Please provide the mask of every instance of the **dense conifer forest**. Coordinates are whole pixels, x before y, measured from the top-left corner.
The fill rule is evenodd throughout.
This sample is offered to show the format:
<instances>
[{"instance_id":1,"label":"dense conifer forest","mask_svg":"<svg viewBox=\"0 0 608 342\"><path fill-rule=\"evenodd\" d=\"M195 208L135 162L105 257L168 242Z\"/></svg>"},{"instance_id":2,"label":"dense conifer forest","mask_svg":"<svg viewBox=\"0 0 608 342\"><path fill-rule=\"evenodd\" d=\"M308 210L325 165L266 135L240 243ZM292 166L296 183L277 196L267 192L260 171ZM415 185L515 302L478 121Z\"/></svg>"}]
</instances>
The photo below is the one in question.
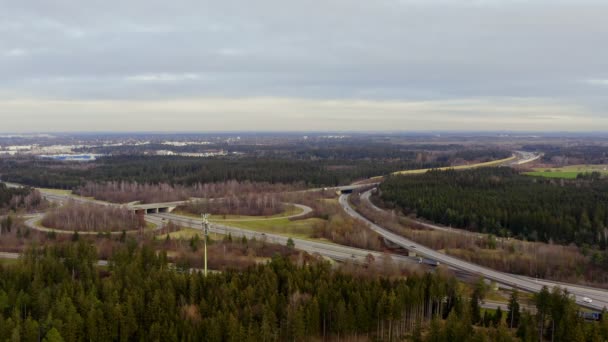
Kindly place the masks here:
<instances>
[{"instance_id":1,"label":"dense conifer forest","mask_svg":"<svg viewBox=\"0 0 608 342\"><path fill-rule=\"evenodd\" d=\"M219 158L199 159L187 157L175 157L119 156L102 158L90 164L75 163L40 160L0 160L0 169L3 179L18 183L41 187L74 189L90 181L104 182L109 181L121 181L143 183L155 183L170 182L176 184L190 185L198 183L224 182L230 180L277 183L302 183L312 186L332 186L350 183L355 180L384 174L404 169L441 166L444 164L409 161L397 161L382 163L370 161L342 161L338 160L328 161L309 161L261 158Z\"/></svg>"},{"instance_id":2,"label":"dense conifer forest","mask_svg":"<svg viewBox=\"0 0 608 342\"><path fill-rule=\"evenodd\" d=\"M16 264L0 266L0 339L27 341L132 341L295 341L329 338L396 341L405 338L415 341L507 341L516 340L533 341L542 336L558 341L598 341L608 338L608 322L588 323L579 317L577 308L565 292L545 290L535 297L536 315L520 308L517 293L512 296L508 311L484 312L480 307L484 294L484 285L476 286L469 298L463 297L455 279L441 274L412 275L406 278L389 278L342 272L321 261L299 266L282 257L276 257L268 264L255 266L239 272L229 270L204 277L200 272L178 271L168 264L166 255L146 246L138 247L134 241L128 240L116 248L106 267L98 267L96 250L84 241L29 250Z\"/></svg>"},{"instance_id":3,"label":"dense conifer forest","mask_svg":"<svg viewBox=\"0 0 608 342\"><path fill-rule=\"evenodd\" d=\"M589 177L573 180L557 180L522 175L510 168L481 168L467 171L431 171L421 175L399 176L391 177L380 186L382 197L385 201L401 208L408 213L414 213L420 217L439 223L478 232L486 232L504 236L513 236L537 241L596 246L606 250L608 233L608 180Z\"/></svg>"},{"instance_id":4,"label":"dense conifer forest","mask_svg":"<svg viewBox=\"0 0 608 342\"><path fill-rule=\"evenodd\" d=\"M362 153L351 147L347 149L333 149L327 148L295 150L291 149L285 151L279 146L263 148L251 146L256 149L245 155L205 158L173 156L121 155L104 157L90 163L57 161L24 157L20 158L0 158L0 174L3 180L39 187L75 189L90 181L99 182L119 181L145 184L150 183L167 183L185 185L231 181L229 180L288 184L299 183L308 186L332 186L349 184L355 181L402 170L447 166L459 162L484 161L503 158L511 154L507 151L490 149L445 152L401 150L398 146L381 150L375 149L370 150L378 153L374 155L365 149Z\"/></svg>"}]
</instances>

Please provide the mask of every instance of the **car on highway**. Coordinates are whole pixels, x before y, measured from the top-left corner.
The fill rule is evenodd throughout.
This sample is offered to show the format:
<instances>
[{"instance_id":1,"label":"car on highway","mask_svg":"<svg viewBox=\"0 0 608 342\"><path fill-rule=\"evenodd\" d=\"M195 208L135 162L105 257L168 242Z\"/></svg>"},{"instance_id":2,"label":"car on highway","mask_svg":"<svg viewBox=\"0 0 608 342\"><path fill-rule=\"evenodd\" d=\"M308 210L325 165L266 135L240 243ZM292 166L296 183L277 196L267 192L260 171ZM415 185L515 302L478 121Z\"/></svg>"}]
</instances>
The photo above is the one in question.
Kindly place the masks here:
<instances>
[{"instance_id":1,"label":"car on highway","mask_svg":"<svg viewBox=\"0 0 608 342\"><path fill-rule=\"evenodd\" d=\"M586 303L591 303L593 302L591 298L587 297L583 297L582 300Z\"/></svg>"}]
</instances>

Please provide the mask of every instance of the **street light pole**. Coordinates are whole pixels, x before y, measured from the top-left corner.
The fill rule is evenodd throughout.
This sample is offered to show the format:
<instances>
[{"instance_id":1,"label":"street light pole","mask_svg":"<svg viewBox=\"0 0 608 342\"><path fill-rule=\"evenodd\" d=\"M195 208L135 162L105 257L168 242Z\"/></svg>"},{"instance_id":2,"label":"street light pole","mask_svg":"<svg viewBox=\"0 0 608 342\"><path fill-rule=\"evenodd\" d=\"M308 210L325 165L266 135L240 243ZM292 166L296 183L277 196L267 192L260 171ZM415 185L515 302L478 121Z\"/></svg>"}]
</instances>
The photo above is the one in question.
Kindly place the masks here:
<instances>
[{"instance_id":1,"label":"street light pole","mask_svg":"<svg viewBox=\"0 0 608 342\"><path fill-rule=\"evenodd\" d=\"M209 214L205 213L201 214L202 218L202 222L204 233L204 275L206 278L208 270L207 263L207 240L209 232L209 222L208 220Z\"/></svg>"}]
</instances>

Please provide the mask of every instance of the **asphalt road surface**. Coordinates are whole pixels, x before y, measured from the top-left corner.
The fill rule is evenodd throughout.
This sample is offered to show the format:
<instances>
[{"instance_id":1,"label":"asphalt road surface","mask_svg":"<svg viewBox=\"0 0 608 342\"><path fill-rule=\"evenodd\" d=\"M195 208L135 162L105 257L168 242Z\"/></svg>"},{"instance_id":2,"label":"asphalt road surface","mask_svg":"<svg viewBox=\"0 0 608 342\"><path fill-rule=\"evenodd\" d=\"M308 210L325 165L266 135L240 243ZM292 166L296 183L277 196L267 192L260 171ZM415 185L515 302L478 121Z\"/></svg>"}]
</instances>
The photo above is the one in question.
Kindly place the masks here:
<instances>
[{"instance_id":1,"label":"asphalt road surface","mask_svg":"<svg viewBox=\"0 0 608 342\"><path fill-rule=\"evenodd\" d=\"M558 286L575 295L577 304L592 309L599 311L608 306L608 291L601 289L535 279L496 271L443 254L395 234L371 222L355 211L348 202L349 195L342 195L339 200L346 213L351 216L362 221L384 238L404 248L415 252L422 257L424 263L434 264L438 262L458 271L470 274L479 275L504 285L535 293L540 291L543 286ZM387 256L388 254L333 244L294 238L295 248L341 261L350 260L354 262L363 262L370 254L377 260ZM212 232L223 234L231 234L236 237L243 236L280 244L287 244L288 237L274 234L262 233L215 223L209 228ZM170 220L186 227L202 229L201 222L191 218L167 213L146 215L146 220L159 226ZM56 201L60 203L70 200L82 202L90 202L102 205L117 205L85 198L47 192L42 192L43 196L50 200ZM397 262L418 263L420 259L391 254L391 259ZM369 184L364 184L330 188L334 190L348 190L364 186L369 186ZM518 160L528 162L538 157L534 155L520 155ZM592 298L593 302L589 303L582 301L584 297ZM325 190L323 189L312 189L308 191Z\"/></svg>"},{"instance_id":2,"label":"asphalt road surface","mask_svg":"<svg viewBox=\"0 0 608 342\"><path fill-rule=\"evenodd\" d=\"M468 273L478 275L505 285L529 292L538 293L545 285L550 288L557 285L575 295L576 303L581 306L600 311L604 308L608 306L608 291L602 289L590 288L562 283L556 284L546 281L540 281L497 271L471 263L441 253L398 235L372 222L354 210L348 200L350 194L340 195L339 202L347 214L366 223L370 228L389 241L411 251L415 251L418 255L428 259L434 260L440 263ZM588 303L583 300L584 296L592 299L592 303Z\"/></svg>"},{"instance_id":3,"label":"asphalt road surface","mask_svg":"<svg viewBox=\"0 0 608 342\"><path fill-rule=\"evenodd\" d=\"M340 261L365 262L368 255L372 255L375 260L382 260L382 258L389 256L393 261L411 264L419 263L418 258L409 257L372 251L330 243L326 243L304 239L296 238L292 238L296 249L319 255ZM255 239L272 243L286 245L289 238L282 235L259 232L240 228L232 227L228 225L216 223L210 223L210 232L225 235L231 234L234 237L240 237L244 236L249 239ZM158 224L162 224L171 221L183 227L192 228L202 230L202 224L200 220L179 215L167 213L147 214L146 219Z\"/></svg>"}]
</instances>

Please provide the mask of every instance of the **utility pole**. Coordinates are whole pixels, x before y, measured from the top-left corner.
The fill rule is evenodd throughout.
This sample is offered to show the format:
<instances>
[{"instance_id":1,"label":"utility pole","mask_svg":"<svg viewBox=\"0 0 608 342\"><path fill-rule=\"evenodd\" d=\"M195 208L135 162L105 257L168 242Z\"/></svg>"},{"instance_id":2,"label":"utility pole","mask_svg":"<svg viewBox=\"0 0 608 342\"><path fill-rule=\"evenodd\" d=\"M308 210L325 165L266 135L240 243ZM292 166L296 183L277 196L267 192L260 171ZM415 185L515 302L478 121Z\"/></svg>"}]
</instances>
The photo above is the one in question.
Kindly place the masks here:
<instances>
[{"instance_id":1,"label":"utility pole","mask_svg":"<svg viewBox=\"0 0 608 342\"><path fill-rule=\"evenodd\" d=\"M207 240L209 232L209 222L208 220L209 214L205 213L201 214L202 218L202 222L204 233L204 275L206 278L208 269L207 266Z\"/></svg>"}]
</instances>

